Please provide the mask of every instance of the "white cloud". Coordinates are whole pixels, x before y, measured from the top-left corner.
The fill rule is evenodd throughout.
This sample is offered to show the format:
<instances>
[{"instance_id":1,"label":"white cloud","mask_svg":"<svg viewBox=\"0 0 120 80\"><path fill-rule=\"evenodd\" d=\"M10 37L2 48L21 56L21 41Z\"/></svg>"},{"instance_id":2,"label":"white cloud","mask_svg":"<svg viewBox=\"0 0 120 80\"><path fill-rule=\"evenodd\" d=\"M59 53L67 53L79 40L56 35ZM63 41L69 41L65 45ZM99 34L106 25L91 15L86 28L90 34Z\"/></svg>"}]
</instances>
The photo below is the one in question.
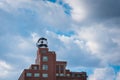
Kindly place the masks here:
<instances>
[{"instance_id":1,"label":"white cloud","mask_svg":"<svg viewBox=\"0 0 120 80\"><path fill-rule=\"evenodd\" d=\"M120 80L120 72L118 72L117 75L116 80Z\"/></svg>"},{"instance_id":2,"label":"white cloud","mask_svg":"<svg viewBox=\"0 0 120 80\"><path fill-rule=\"evenodd\" d=\"M2 9L9 12L15 11L19 8L21 7L19 6L24 6L22 4L26 2L29 3L32 1L28 0L15 0L17 1L11 0L2 0L4 1L0 1L1 4L0 7Z\"/></svg>"},{"instance_id":3,"label":"white cloud","mask_svg":"<svg viewBox=\"0 0 120 80\"><path fill-rule=\"evenodd\" d=\"M37 33L33 32L32 34L31 32L32 40L35 44L40 37Z\"/></svg>"},{"instance_id":4,"label":"white cloud","mask_svg":"<svg viewBox=\"0 0 120 80\"><path fill-rule=\"evenodd\" d=\"M49 44L50 42L49 48L53 47L51 48L56 51L57 55L57 59L60 60L64 60L69 61L67 62L71 65L69 66L76 66L74 65L78 66L82 65L80 66L84 66L86 65L86 67L90 67L93 66L91 67L95 66L93 67L100 66L101 64L101 63L99 59L98 57L97 59L97 56L92 57L94 56L90 54L88 54L87 50L86 52L86 47L84 46L84 42L78 39L79 38L75 35L69 36L57 34L53 32L48 31L46 32L50 32L46 35L48 35L48 40L51 40L47 43ZM77 62L80 58L81 60L78 62ZM89 64L86 64L87 62ZM88 57L89 55L89 59ZM74 63L75 62L77 63Z\"/></svg>"},{"instance_id":5,"label":"white cloud","mask_svg":"<svg viewBox=\"0 0 120 80\"><path fill-rule=\"evenodd\" d=\"M103 60L103 63L112 64L120 65L118 64L120 64L119 53L120 52L119 47L120 47L119 44L120 44L119 41L119 37L120 33L118 32L114 32L119 30L120 29L116 27L112 28L106 27L109 25L101 24L92 24L94 25L87 27L89 26L86 26L78 28L75 30L77 33L76 35L79 41L83 41L85 43L81 45L84 45L86 50L91 54L95 55L101 59L102 62ZM76 45L80 45L82 44L78 44Z\"/></svg>"},{"instance_id":6,"label":"white cloud","mask_svg":"<svg viewBox=\"0 0 120 80\"><path fill-rule=\"evenodd\" d=\"M65 28L64 24L65 25L67 26L65 27L70 27L71 17L67 15L64 11L63 7L61 5L52 3L48 1L44 1L40 0L42 1L38 0L40 1L30 0L21 0L23 1L19 0L16 1L12 0L4 0L6 1L2 1L0 2L1 4L0 8L10 13L18 16L20 15L21 16L26 14L24 13L28 13L32 15L37 15L37 16L36 20L40 23L40 27L42 23L43 24L48 27L58 27L54 29L58 29L56 30L60 29L65 30L64 28Z\"/></svg>"},{"instance_id":7,"label":"white cloud","mask_svg":"<svg viewBox=\"0 0 120 80\"><path fill-rule=\"evenodd\" d=\"M11 41L10 44L13 44L11 45L13 46L9 45L9 48L14 49L12 50L17 52L19 50L14 50L15 48L20 50L21 52L25 52L31 50L35 49L34 48L34 44L35 45L33 40L31 36L27 37L25 37L18 35L11 35L10 39L11 37Z\"/></svg>"},{"instance_id":8,"label":"white cloud","mask_svg":"<svg viewBox=\"0 0 120 80\"><path fill-rule=\"evenodd\" d=\"M36 61L34 61L36 57L36 50L38 49L35 49L36 47L32 34L31 33L28 37L24 37L19 35L9 35L5 36L4 34L3 42L1 41L2 44L4 41L4 44L2 45L6 46L7 50L1 53L0 55L5 57L6 58L0 57L4 60L6 61L0 61L0 72L3 72L1 73L0 74L0 79L3 80L7 80L8 78L12 80L14 80L15 78L15 80L20 76L21 70L21 69L23 70L25 68L29 68L27 67L31 65L30 64L34 63ZM15 66L14 67L14 69L13 69L11 65ZM34 33L34 35L36 34L38 33ZM9 63L12 65L7 64Z\"/></svg>"},{"instance_id":9,"label":"white cloud","mask_svg":"<svg viewBox=\"0 0 120 80\"><path fill-rule=\"evenodd\" d=\"M79 22L80 21L84 20L87 16L88 12L86 11L88 11L86 7L87 7L83 2L82 0L62 0L69 5L72 9L71 11L71 15L73 19L74 20Z\"/></svg>"},{"instance_id":10,"label":"white cloud","mask_svg":"<svg viewBox=\"0 0 120 80\"><path fill-rule=\"evenodd\" d=\"M6 76L10 75L11 70L13 69L12 66L4 61L0 60L0 77L3 78L8 77Z\"/></svg>"},{"instance_id":11,"label":"white cloud","mask_svg":"<svg viewBox=\"0 0 120 80\"><path fill-rule=\"evenodd\" d=\"M92 55L96 57L96 61L98 59L100 59L99 66L99 67L101 66L105 66L109 64L119 65L120 63L120 61L119 56L120 58L119 51L119 46L120 48L119 43L120 45L119 40L119 35L120 33L117 31L120 29L118 28L108 28L107 25L103 24L94 24L92 25L88 27L89 26L80 27L75 30L76 34L72 35L73 36L58 35L56 34L56 38L58 38L62 43L63 45L64 43L64 49L65 47L67 51L71 50L71 56L72 54L72 50L70 49L74 49L73 46L82 51L83 51L87 52L83 54L87 55L86 56L88 59L88 56ZM94 64L97 62L95 61L94 60L92 64ZM89 59L93 59L91 56ZM75 51L73 50L73 52L77 52ZM68 52L64 52L62 53L66 53ZM78 55L79 57L81 56L79 55ZM54 34L55 36L55 33L53 33ZM97 64L96 67L98 66ZM117 32L115 32L116 30ZM113 36L114 35L116 36Z\"/></svg>"},{"instance_id":12,"label":"white cloud","mask_svg":"<svg viewBox=\"0 0 120 80\"><path fill-rule=\"evenodd\" d=\"M94 53L92 54L97 53L100 51L101 47L100 43L97 42L99 38L99 36L100 36L98 32L101 32L98 30L101 29L101 27L96 27L92 26L94 27L84 27L76 30L76 31L78 35L77 35L79 39L84 41L85 43L86 49L90 51L92 52L90 53ZM99 29L98 29L98 28L99 28Z\"/></svg>"},{"instance_id":13,"label":"white cloud","mask_svg":"<svg viewBox=\"0 0 120 80\"><path fill-rule=\"evenodd\" d=\"M63 35L58 35L58 37L61 41L65 43L66 45L71 43L71 41L73 41L72 37L70 37Z\"/></svg>"},{"instance_id":14,"label":"white cloud","mask_svg":"<svg viewBox=\"0 0 120 80\"><path fill-rule=\"evenodd\" d=\"M77 39L73 42L81 48L81 49L85 49L86 48L85 43L85 41Z\"/></svg>"},{"instance_id":15,"label":"white cloud","mask_svg":"<svg viewBox=\"0 0 120 80\"><path fill-rule=\"evenodd\" d=\"M15 54L17 53L15 53L11 54L11 53L6 56L12 58L16 60L21 60L21 61L18 61L22 64L18 64L21 65L23 64L20 62L23 61L25 61L23 62L27 64L25 66L29 64L35 63L34 62L34 61L33 57L35 58L35 56L32 56L30 58L30 54L29 56L24 55L26 54L20 53L22 54L17 54L17 57ZM17 65L16 64L16 66L17 66Z\"/></svg>"},{"instance_id":16,"label":"white cloud","mask_svg":"<svg viewBox=\"0 0 120 80\"><path fill-rule=\"evenodd\" d=\"M19 60L17 61L21 60L22 62L22 60L27 63L29 62L30 63L34 56L33 56L36 52L36 43L34 39L32 38L35 37L33 38L37 37L35 35L36 34L38 33L34 33L34 35L34 37L33 34L31 34L27 37L25 37L18 35L8 35L4 36L3 40L0 42L5 44L1 44L4 45L7 49L7 51L2 52L1 56L2 55L3 57L3 55L9 59L15 61L13 62L17 62L13 59ZM1 37L3 37L2 35Z\"/></svg>"},{"instance_id":17,"label":"white cloud","mask_svg":"<svg viewBox=\"0 0 120 80\"><path fill-rule=\"evenodd\" d=\"M22 38L17 38L19 39L18 48L22 50L22 49L26 50L26 49L31 47L30 43Z\"/></svg>"},{"instance_id":18,"label":"white cloud","mask_svg":"<svg viewBox=\"0 0 120 80\"><path fill-rule=\"evenodd\" d=\"M114 80L115 78L115 73L113 69L108 67L104 68L98 68L94 70L93 74L89 76L88 80Z\"/></svg>"}]
</instances>

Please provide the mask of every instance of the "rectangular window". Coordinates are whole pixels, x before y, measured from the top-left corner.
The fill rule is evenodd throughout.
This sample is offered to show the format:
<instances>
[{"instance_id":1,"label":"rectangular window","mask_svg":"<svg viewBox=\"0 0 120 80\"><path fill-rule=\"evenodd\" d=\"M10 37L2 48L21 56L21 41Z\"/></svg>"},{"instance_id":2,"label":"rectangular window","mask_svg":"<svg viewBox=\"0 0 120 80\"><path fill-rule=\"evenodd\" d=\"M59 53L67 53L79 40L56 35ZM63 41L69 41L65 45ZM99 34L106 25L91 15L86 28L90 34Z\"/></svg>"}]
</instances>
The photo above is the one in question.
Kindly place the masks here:
<instances>
[{"instance_id":1,"label":"rectangular window","mask_svg":"<svg viewBox=\"0 0 120 80\"><path fill-rule=\"evenodd\" d=\"M42 61L44 61L44 62L48 61L48 56L43 56Z\"/></svg>"},{"instance_id":2,"label":"rectangular window","mask_svg":"<svg viewBox=\"0 0 120 80\"><path fill-rule=\"evenodd\" d=\"M34 66L33 69L36 70L38 69L37 66Z\"/></svg>"},{"instance_id":3,"label":"rectangular window","mask_svg":"<svg viewBox=\"0 0 120 80\"><path fill-rule=\"evenodd\" d=\"M41 77L47 78L48 76L49 75L45 73L41 75L43 76Z\"/></svg>"},{"instance_id":4,"label":"rectangular window","mask_svg":"<svg viewBox=\"0 0 120 80\"><path fill-rule=\"evenodd\" d=\"M80 74L77 74L77 77L80 77Z\"/></svg>"},{"instance_id":5,"label":"rectangular window","mask_svg":"<svg viewBox=\"0 0 120 80\"><path fill-rule=\"evenodd\" d=\"M67 76L70 76L70 74L67 74Z\"/></svg>"},{"instance_id":6,"label":"rectangular window","mask_svg":"<svg viewBox=\"0 0 120 80\"><path fill-rule=\"evenodd\" d=\"M60 76L64 76L65 75L61 73Z\"/></svg>"},{"instance_id":7,"label":"rectangular window","mask_svg":"<svg viewBox=\"0 0 120 80\"><path fill-rule=\"evenodd\" d=\"M42 69L43 70L48 70L48 65L47 64L43 64Z\"/></svg>"},{"instance_id":8,"label":"rectangular window","mask_svg":"<svg viewBox=\"0 0 120 80\"><path fill-rule=\"evenodd\" d=\"M38 73L34 73L34 77L40 77L40 74Z\"/></svg>"},{"instance_id":9,"label":"rectangular window","mask_svg":"<svg viewBox=\"0 0 120 80\"><path fill-rule=\"evenodd\" d=\"M41 54L42 53L44 54L48 52L45 50L41 50Z\"/></svg>"},{"instance_id":10,"label":"rectangular window","mask_svg":"<svg viewBox=\"0 0 120 80\"><path fill-rule=\"evenodd\" d=\"M72 77L75 77L75 74L72 74Z\"/></svg>"},{"instance_id":11,"label":"rectangular window","mask_svg":"<svg viewBox=\"0 0 120 80\"><path fill-rule=\"evenodd\" d=\"M31 77L32 75L33 74L29 72L27 73L26 74L27 77Z\"/></svg>"},{"instance_id":12,"label":"rectangular window","mask_svg":"<svg viewBox=\"0 0 120 80\"><path fill-rule=\"evenodd\" d=\"M57 74L56 72L56 76L59 76L58 72Z\"/></svg>"}]
</instances>

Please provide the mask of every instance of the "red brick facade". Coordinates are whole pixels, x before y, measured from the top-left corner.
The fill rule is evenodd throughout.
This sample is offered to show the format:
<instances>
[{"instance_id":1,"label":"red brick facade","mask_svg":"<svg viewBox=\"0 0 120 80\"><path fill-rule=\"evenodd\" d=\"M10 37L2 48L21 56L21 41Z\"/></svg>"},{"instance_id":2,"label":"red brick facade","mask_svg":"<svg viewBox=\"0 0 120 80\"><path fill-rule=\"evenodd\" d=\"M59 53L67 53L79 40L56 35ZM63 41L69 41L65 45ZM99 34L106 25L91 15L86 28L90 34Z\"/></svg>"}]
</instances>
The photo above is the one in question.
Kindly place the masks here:
<instances>
[{"instance_id":1,"label":"red brick facade","mask_svg":"<svg viewBox=\"0 0 120 80\"><path fill-rule=\"evenodd\" d=\"M44 48L38 47L37 56L36 61L35 59L35 64L32 64L29 69L24 69L24 70L18 80L87 80L87 77L86 72L71 72L70 70L66 69L67 62L63 61L56 61L56 55L54 51L48 51L50 50L46 47Z\"/></svg>"}]
</instances>

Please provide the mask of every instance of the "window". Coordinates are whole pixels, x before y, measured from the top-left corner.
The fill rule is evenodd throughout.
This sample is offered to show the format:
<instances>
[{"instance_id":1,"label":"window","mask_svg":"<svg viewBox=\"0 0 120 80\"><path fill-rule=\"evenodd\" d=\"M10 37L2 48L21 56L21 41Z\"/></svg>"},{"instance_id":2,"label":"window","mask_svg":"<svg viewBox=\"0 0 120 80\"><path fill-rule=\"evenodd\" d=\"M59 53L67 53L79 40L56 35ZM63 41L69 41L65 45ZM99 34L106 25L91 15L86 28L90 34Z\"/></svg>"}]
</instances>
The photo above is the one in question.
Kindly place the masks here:
<instances>
[{"instance_id":1,"label":"window","mask_svg":"<svg viewBox=\"0 0 120 80\"><path fill-rule=\"evenodd\" d=\"M48 74L44 73L43 75L42 73L42 77L46 78L47 76L48 78Z\"/></svg>"},{"instance_id":2,"label":"window","mask_svg":"<svg viewBox=\"0 0 120 80\"><path fill-rule=\"evenodd\" d=\"M64 70L64 65L60 65L60 70Z\"/></svg>"},{"instance_id":3,"label":"window","mask_svg":"<svg viewBox=\"0 0 120 80\"><path fill-rule=\"evenodd\" d=\"M57 74L56 72L56 76L59 76L58 72Z\"/></svg>"},{"instance_id":4,"label":"window","mask_svg":"<svg viewBox=\"0 0 120 80\"><path fill-rule=\"evenodd\" d=\"M80 74L77 74L77 77L80 77Z\"/></svg>"},{"instance_id":5,"label":"window","mask_svg":"<svg viewBox=\"0 0 120 80\"><path fill-rule=\"evenodd\" d=\"M67 76L70 76L70 74L67 74Z\"/></svg>"},{"instance_id":6,"label":"window","mask_svg":"<svg viewBox=\"0 0 120 80\"><path fill-rule=\"evenodd\" d=\"M48 61L48 56L43 56L42 61Z\"/></svg>"},{"instance_id":7,"label":"window","mask_svg":"<svg viewBox=\"0 0 120 80\"><path fill-rule=\"evenodd\" d=\"M60 74L60 76L64 76L64 74Z\"/></svg>"},{"instance_id":8,"label":"window","mask_svg":"<svg viewBox=\"0 0 120 80\"><path fill-rule=\"evenodd\" d=\"M34 66L33 69L36 70L37 70L37 66Z\"/></svg>"},{"instance_id":9,"label":"window","mask_svg":"<svg viewBox=\"0 0 120 80\"><path fill-rule=\"evenodd\" d=\"M26 74L27 77L31 77L32 75L33 74L29 72L27 73Z\"/></svg>"},{"instance_id":10,"label":"window","mask_svg":"<svg viewBox=\"0 0 120 80\"><path fill-rule=\"evenodd\" d=\"M46 53L46 50L41 50L41 53L44 53L42 54Z\"/></svg>"},{"instance_id":11,"label":"window","mask_svg":"<svg viewBox=\"0 0 120 80\"><path fill-rule=\"evenodd\" d=\"M72 74L72 77L75 77L75 74Z\"/></svg>"},{"instance_id":12,"label":"window","mask_svg":"<svg viewBox=\"0 0 120 80\"><path fill-rule=\"evenodd\" d=\"M43 64L42 69L44 70L48 70L48 65L47 64Z\"/></svg>"},{"instance_id":13,"label":"window","mask_svg":"<svg viewBox=\"0 0 120 80\"><path fill-rule=\"evenodd\" d=\"M35 73L34 76L35 77L39 77L41 75L39 73Z\"/></svg>"}]
</instances>

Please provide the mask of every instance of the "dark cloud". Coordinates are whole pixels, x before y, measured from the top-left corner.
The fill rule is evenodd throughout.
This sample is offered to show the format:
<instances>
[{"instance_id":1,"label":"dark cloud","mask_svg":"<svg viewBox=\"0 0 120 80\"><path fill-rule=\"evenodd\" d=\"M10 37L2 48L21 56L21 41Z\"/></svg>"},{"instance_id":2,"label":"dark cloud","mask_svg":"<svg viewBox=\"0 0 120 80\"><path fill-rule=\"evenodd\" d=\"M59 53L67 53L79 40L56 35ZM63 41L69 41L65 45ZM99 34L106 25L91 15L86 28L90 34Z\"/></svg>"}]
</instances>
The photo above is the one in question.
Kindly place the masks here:
<instances>
[{"instance_id":1,"label":"dark cloud","mask_svg":"<svg viewBox=\"0 0 120 80\"><path fill-rule=\"evenodd\" d=\"M115 18L116 17L120 17L120 0L85 0L82 2L86 2L84 3L89 7L90 15L91 18L106 19Z\"/></svg>"}]
</instances>

